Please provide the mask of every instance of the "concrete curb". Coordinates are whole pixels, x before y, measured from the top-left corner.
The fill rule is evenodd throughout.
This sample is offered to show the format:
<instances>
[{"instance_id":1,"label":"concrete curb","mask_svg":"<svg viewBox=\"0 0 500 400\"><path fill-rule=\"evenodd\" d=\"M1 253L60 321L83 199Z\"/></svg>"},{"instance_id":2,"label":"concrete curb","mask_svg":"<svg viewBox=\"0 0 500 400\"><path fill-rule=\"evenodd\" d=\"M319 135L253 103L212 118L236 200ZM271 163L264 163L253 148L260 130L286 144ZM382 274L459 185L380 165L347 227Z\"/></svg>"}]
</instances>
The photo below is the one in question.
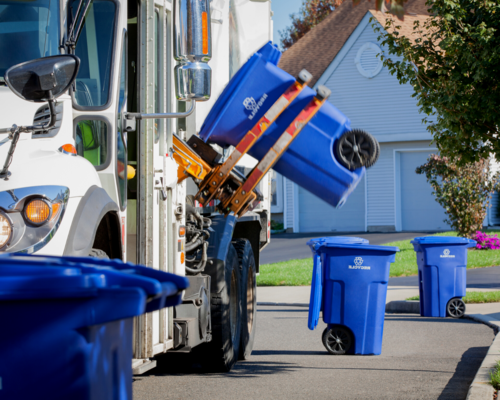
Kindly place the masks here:
<instances>
[{"instance_id":1,"label":"concrete curb","mask_svg":"<svg viewBox=\"0 0 500 400\"><path fill-rule=\"evenodd\" d=\"M395 313L416 314L420 314L419 301L392 301L388 303L387 302L385 312L388 313ZM297 307L303 307L308 308L310 303L290 303L268 302L258 302L256 306L274 306Z\"/></svg>"},{"instance_id":2,"label":"concrete curb","mask_svg":"<svg viewBox=\"0 0 500 400\"><path fill-rule=\"evenodd\" d=\"M295 307L304 307L308 308L310 304L306 303L286 303L266 302L257 302L257 306L276 306Z\"/></svg>"},{"instance_id":3,"label":"concrete curb","mask_svg":"<svg viewBox=\"0 0 500 400\"><path fill-rule=\"evenodd\" d=\"M465 317L466 318L482 323L492 328L496 335L470 387L466 400L492 400L496 390L490 385L490 374L499 360L500 362L500 335L497 334L500 330L500 321L490 316L479 314L466 314Z\"/></svg>"},{"instance_id":4,"label":"concrete curb","mask_svg":"<svg viewBox=\"0 0 500 400\"><path fill-rule=\"evenodd\" d=\"M419 301L392 301L388 303L387 302L385 312L388 313L395 313L416 314L420 314L420 305Z\"/></svg>"}]
</instances>

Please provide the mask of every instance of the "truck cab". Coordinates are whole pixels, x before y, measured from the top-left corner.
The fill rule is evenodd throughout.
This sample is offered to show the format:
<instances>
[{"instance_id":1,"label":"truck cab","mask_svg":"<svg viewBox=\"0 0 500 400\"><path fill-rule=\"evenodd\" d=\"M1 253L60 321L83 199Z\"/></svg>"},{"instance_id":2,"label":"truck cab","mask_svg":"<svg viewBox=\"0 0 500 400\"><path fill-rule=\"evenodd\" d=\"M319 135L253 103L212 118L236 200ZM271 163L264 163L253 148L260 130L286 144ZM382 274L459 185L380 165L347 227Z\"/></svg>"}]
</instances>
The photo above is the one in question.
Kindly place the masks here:
<instances>
[{"instance_id":1,"label":"truck cab","mask_svg":"<svg viewBox=\"0 0 500 400\"><path fill-rule=\"evenodd\" d=\"M239 218L218 216L211 208L197 208L189 199L196 191L192 178L179 182L175 154L174 135L185 143L196 134L214 102L231 77L251 53L272 38L270 2L202 1L207 25L182 25L191 15L193 0L44 0L22 1L0 0L0 106L2 110L0 119L0 252L64 256L87 256L117 258L189 277L191 283L183 304L175 309L166 309L138 318L135 324L134 365L137 374L156 366L156 357L165 353L188 354L197 346L202 360L223 356L216 368L228 371L238 358L248 357L253 342L255 309L255 275L258 271L259 251L270 241L269 180L264 178L260 186L262 201L254 210ZM6 83L7 71L19 64L61 54L72 54L79 59L78 72L69 89L53 101L54 108L43 101L28 101L15 94ZM179 79L175 67L181 63L174 57L176 41L196 29L210 32L211 58L207 60L209 90L200 97L183 99L174 88ZM218 148L222 161L228 150ZM40 129L50 122L55 122L47 129ZM255 162L248 159L242 168Z\"/></svg>"}]
</instances>

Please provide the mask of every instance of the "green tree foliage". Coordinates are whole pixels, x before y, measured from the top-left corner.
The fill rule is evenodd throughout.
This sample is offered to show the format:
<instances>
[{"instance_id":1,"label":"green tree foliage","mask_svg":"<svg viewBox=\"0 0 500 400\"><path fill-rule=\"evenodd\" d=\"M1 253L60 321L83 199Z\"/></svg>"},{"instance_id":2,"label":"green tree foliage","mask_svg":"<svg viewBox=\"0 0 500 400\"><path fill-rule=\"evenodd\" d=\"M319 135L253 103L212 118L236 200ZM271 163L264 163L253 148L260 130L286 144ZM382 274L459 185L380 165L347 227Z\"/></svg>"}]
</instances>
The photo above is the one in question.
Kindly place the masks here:
<instances>
[{"instance_id":1,"label":"green tree foliage","mask_svg":"<svg viewBox=\"0 0 500 400\"><path fill-rule=\"evenodd\" d=\"M402 36L398 30L402 27L393 19L388 17L384 32L377 24L373 25L376 31L381 32L379 39L389 49L389 54L381 57L391 73L396 75L400 83L410 83L414 89L413 96L417 98L420 111L426 114L425 123L442 155L457 157L460 163L468 163L487 158L492 154L500 161L500 142L499 138L500 106L500 2L496 0L428 0L426 3L431 15L422 25L418 20L414 22L412 35Z\"/></svg>"},{"instance_id":2,"label":"green tree foliage","mask_svg":"<svg viewBox=\"0 0 500 400\"><path fill-rule=\"evenodd\" d=\"M281 45L283 49L288 49L310 30L325 19L334 9L339 2L338 0L304 0L298 13L290 14L291 24L292 25L279 32L281 39Z\"/></svg>"},{"instance_id":3,"label":"green tree foliage","mask_svg":"<svg viewBox=\"0 0 500 400\"><path fill-rule=\"evenodd\" d=\"M476 162L463 164L456 158L441 157L433 154L429 157L427 163L415 169L417 174L425 174L434 191L437 202L444 208L448 218L444 220L461 236L471 238L475 232L481 230L487 211L491 194L496 188L499 177L498 173L493 175L490 171L490 162L486 159L482 159Z\"/></svg>"},{"instance_id":4,"label":"green tree foliage","mask_svg":"<svg viewBox=\"0 0 500 400\"><path fill-rule=\"evenodd\" d=\"M281 45L284 50L289 48L301 38L315 26L321 22L337 7L346 0L304 0L298 13L290 14L292 25L279 32L280 36ZM390 11L402 20L404 12L403 4L408 0L375 0L376 10L385 9ZM357 6L362 0L353 0L353 6Z\"/></svg>"}]
</instances>

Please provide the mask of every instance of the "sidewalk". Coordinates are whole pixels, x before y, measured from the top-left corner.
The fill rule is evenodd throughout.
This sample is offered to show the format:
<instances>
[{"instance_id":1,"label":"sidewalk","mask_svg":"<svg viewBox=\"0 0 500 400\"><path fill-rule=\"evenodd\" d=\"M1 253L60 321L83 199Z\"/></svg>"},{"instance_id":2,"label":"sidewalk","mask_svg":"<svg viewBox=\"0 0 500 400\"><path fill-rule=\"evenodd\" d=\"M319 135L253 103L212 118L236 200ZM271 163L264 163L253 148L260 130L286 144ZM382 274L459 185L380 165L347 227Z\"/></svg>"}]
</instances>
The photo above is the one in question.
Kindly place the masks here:
<instances>
[{"instance_id":1,"label":"sidewalk","mask_svg":"<svg viewBox=\"0 0 500 400\"><path fill-rule=\"evenodd\" d=\"M309 305L310 293L310 286L287 286L265 287L258 286L257 293L258 304L267 303L295 305L301 305L305 307ZM419 295L418 286L389 286L388 289L386 302L406 300L407 298ZM466 304L466 314L481 314L493 317L500 320L500 303L488 303L484 304ZM481 289L476 288L472 289L467 289L467 291L488 291L496 289Z\"/></svg>"}]
</instances>

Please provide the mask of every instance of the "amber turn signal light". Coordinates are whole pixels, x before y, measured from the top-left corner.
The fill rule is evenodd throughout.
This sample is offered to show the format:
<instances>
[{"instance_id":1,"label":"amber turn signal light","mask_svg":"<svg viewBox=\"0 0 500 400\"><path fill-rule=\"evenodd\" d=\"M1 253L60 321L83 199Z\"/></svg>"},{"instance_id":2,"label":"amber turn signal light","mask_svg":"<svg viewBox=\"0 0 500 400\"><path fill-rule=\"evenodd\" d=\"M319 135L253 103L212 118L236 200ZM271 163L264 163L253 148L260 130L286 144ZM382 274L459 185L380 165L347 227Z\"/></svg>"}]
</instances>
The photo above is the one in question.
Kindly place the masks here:
<instances>
[{"instance_id":1,"label":"amber turn signal light","mask_svg":"<svg viewBox=\"0 0 500 400\"><path fill-rule=\"evenodd\" d=\"M46 201L41 199L36 199L29 202L25 207L24 215L27 220L33 224L38 226L43 224L49 220L52 214L52 209Z\"/></svg>"},{"instance_id":2,"label":"amber turn signal light","mask_svg":"<svg viewBox=\"0 0 500 400\"><path fill-rule=\"evenodd\" d=\"M59 152L60 151L67 154L72 154L77 155L77 151L75 147L71 144L65 144L59 148Z\"/></svg>"},{"instance_id":3,"label":"amber turn signal light","mask_svg":"<svg viewBox=\"0 0 500 400\"><path fill-rule=\"evenodd\" d=\"M58 214L61 207L61 204L59 203L53 203L51 207L52 209L52 213L50 219L51 220L53 220Z\"/></svg>"}]
</instances>

